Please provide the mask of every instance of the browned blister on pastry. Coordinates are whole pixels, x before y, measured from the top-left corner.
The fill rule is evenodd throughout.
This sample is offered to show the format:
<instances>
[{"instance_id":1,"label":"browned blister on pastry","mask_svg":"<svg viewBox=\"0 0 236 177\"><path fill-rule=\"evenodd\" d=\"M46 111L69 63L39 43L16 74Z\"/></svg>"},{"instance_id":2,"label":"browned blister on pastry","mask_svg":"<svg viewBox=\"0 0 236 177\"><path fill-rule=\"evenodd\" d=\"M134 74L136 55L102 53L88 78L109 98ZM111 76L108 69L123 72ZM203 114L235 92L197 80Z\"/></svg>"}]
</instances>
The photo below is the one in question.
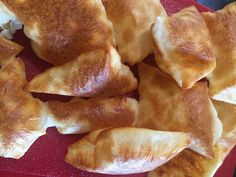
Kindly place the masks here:
<instances>
[{"instance_id":1,"label":"browned blister on pastry","mask_svg":"<svg viewBox=\"0 0 236 177\"><path fill-rule=\"evenodd\" d=\"M185 150L182 152L180 154L164 165L149 173L147 177L206 177L213 177L218 168L220 167L224 160L236 143L236 106L222 102L218 101L213 101L223 125L223 133L221 138L217 142L214 148L214 152L215 154L214 159L210 159L202 156L190 150Z\"/></svg>"},{"instance_id":2,"label":"browned blister on pastry","mask_svg":"<svg viewBox=\"0 0 236 177\"><path fill-rule=\"evenodd\" d=\"M141 63L138 68L140 79L139 91L140 97L138 120L137 125L143 128L148 128L156 130L175 131L179 131L188 133L192 141L190 148L191 149L205 156L214 157L213 147L216 139L220 138L222 131L222 125L218 118L214 107L207 93L207 84L201 82L197 83L190 89L183 89L177 85L175 81L170 76L156 68L147 64Z\"/></svg>"},{"instance_id":3,"label":"browned blister on pastry","mask_svg":"<svg viewBox=\"0 0 236 177\"><path fill-rule=\"evenodd\" d=\"M136 122L137 113L138 109L138 103L135 99L129 98L125 96L118 96L120 97L108 98L96 98L85 100L86 99L76 98L73 99L69 102L65 103L58 101L49 101L48 104L49 110L48 117L51 121L52 125L56 126L59 132L63 134L79 134L93 131L99 129L112 127L116 127L133 126Z\"/></svg>"},{"instance_id":4,"label":"browned blister on pastry","mask_svg":"<svg viewBox=\"0 0 236 177\"><path fill-rule=\"evenodd\" d=\"M0 148L0 156L5 157L15 158L19 158L24 155L24 154L38 137L46 133L44 126L46 122L46 110L44 106L38 99L34 99L29 92L24 91L24 87L27 82L25 77L24 62L20 59L15 59L5 65L0 71Z\"/></svg>"},{"instance_id":5,"label":"browned blister on pastry","mask_svg":"<svg viewBox=\"0 0 236 177\"><path fill-rule=\"evenodd\" d=\"M184 88L190 88L199 80L203 78L213 71L212 70L215 68L215 57L212 46L211 41L210 35L206 24L200 13L199 13L195 7L188 7L169 17L158 17L156 22L152 28L153 35L156 46L155 57L157 65L164 71L172 76L178 84L180 86Z\"/></svg>"},{"instance_id":6,"label":"browned blister on pastry","mask_svg":"<svg viewBox=\"0 0 236 177\"><path fill-rule=\"evenodd\" d=\"M112 96L121 95L128 92L132 91L137 88L137 79L133 75L128 66L126 66L121 63L119 55L113 47L110 46L103 50L98 50L91 52L83 54L77 59L67 63L65 65L54 67L35 77L28 85L28 89L33 92L38 92L56 94L64 95L85 97L106 96Z\"/></svg>"},{"instance_id":7,"label":"browned blister on pastry","mask_svg":"<svg viewBox=\"0 0 236 177\"><path fill-rule=\"evenodd\" d=\"M120 54L123 62L126 62L132 65L141 61L149 54L153 52L153 48L154 46L151 31L151 26L155 21L157 16L164 15L167 15L159 0L125 0L102 0L105 7L107 15L109 19L113 23L116 42L119 54Z\"/></svg>"},{"instance_id":8,"label":"browned blister on pastry","mask_svg":"<svg viewBox=\"0 0 236 177\"><path fill-rule=\"evenodd\" d=\"M77 168L92 172L110 174L126 174L146 172L156 168L172 158L181 151L188 146L189 142L188 138L185 133L175 132L165 132L136 128L117 128L113 129L108 129L98 130L91 133L77 142L68 147L68 152L65 158L65 161Z\"/></svg>"},{"instance_id":9,"label":"browned blister on pastry","mask_svg":"<svg viewBox=\"0 0 236 177\"><path fill-rule=\"evenodd\" d=\"M18 44L6 39L1 36L0 37L0 65L4 65L5 63L10 61L13 57L14 59L16 55L20 53L23 48L23 47Z\"/></svg>"},{"instance_id":10,"label":"browned blister on pastry","mask_svg":"<svg viewBox=\"0 0 236 177\"><path fill-rule=\"evenodd\" d=\"M224 101L229 103L236 104L236 31L235 33L236 25L236 1L223 9L215 12L207 12L202 14L208 26L211 36L215 54L216 56L216 67L214 71L207 77L210 83L209 93L212 98L218 100Z\"/></svg>"},{"instance_id":11,"label":"browned blister on pastry","mask_svg":"<svg viewBox=\"0 0 236 177\"><path fill-rule=\"evenodd\" d=\"M32 41L32 47L38 56L46 61L55 65L60 65L77 58L80 54L104 47L108 44L114 44L113 37L113 30L111 22L107 19L105 10L101 0L71 0L67 1L61 0L28 0L24 1L20 0L1 0L6 7L23 23L25 33Z\"/></svg>"}]
</instances>

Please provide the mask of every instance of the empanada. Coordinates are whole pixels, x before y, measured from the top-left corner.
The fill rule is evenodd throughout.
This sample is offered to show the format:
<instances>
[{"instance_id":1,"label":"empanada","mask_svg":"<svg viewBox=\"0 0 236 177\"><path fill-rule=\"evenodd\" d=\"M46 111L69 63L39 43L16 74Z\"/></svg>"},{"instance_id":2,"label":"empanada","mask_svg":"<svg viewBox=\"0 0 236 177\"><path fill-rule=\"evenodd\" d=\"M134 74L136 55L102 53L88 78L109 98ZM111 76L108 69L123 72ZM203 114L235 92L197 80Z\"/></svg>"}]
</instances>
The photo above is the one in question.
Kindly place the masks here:
<instances>
[{"instance_id":1,"label":"empanada","mask_svg":"<svg viewBox=\"0 0 236 177\"><path fill-rule=\"evenodd\" d=\"M10 12L14 14L23 24L25 33L32 41L32 47L38 56L46 61L55 65L61 65L69 61L76 59L80 54L105 47L108 44L114 44L112 23L107 19L105 10L101 0L35 0L0 0Z\"/></svg>"},{"instance_id":2,"label":"empanada","mask_svg":"<svg viewBox=\"0 0 236 177\"><path fill-rule=\"evenodd\" d=\"M77 168L92 172L108 174L126 174L146 172L156 168L172 158L189 145L189 140L185 133L175 132L164 132L145 129L133 128L116 128L114 129L108 129L98 130L91 133L77 142L68 147L68 152L65 158L65 161Z\"/></svg>"},{"instance_id":3,"label":"empanada","mask_svg":"<svg viewBox=\"0 0 236 177\"><path fill-rule=\"evenodd\" d=\"M83 54L77 59L67 63L65 65L54 67L48 70L37 76L29 83L28 88L30 91L64 95L84 97L107 96L112 96L121 95L125 93L129 92L137 88L137 79L133 75L129 68L121 63L119 55L113 47L110 46L103 50L98 50Z\"/></svg>"},{"instance_id":4,"label":"empanada","mask_svg":"<svg viewBox=\"0 0 236 177\"><path fill-rule=\"evenodd\" d=\"M85 100L86 99L76 98L72 99L71 101L66 103L58 101L49 101L48 104L49 109L48 118L53 126L56 126L59 132L63 134L78 134L90 132L98 129L105 128L114 127L133 126L136 122L137 115L138 109L138 102L134 99L128 98L125 96L118 96L120 97L108 98L97 98Z\"/></svg>"},{"instance_id":5,"label":"empanada","mask_svg":"<svg viewBox=\"0 0 236 177\"><path fill-rule=\"evenodd\" d=\"M188 133L192 141L190 148L191 149L205 156L212 157L214 156L213 148L215 141L222 135L222 126L214 107L207 93L207 84L201 82L197 83L190 89L183 89L177 85L175 81L170 76L156 68L147 64L141 63L138 68L140 79L139 91L140 97L139 109L137 127L148 128L156 130L175 131L179 131Z\"/></svg>"},{"instance_id":6,"label":"empanada","mask_svg":"<svg viewBox=\"0 0 236 177\"><path fill-rule=\"evenodd\" d=\"M20 59L15 59L3 66L0 71L0 148L0 157L17 158L21 158L24 154L38 137L46 133L46 129L45 125L46 121L46 107L40 100L33 98L29 92L24 91L24 87L27 83L25 73L24 62Z\"/></svg>"},{"instance_id":7,"label":"empanada","mask_svg":"<svg viewBox=\"0 0 236 177\"><path fill-rule=\"evenodd\" d=\"M23 47L18 44L6 39L1 36L0 37L0 65L2 66L8 62L13 58L15 58L16 55L20 53L23 48Z\"/></svg>"},{"instance_id":8,"label":"empanada","mask_svg":"<svg viewBox=\"0 0 236 177\"><path fill-rule=\"evenodd\" d=\"M150 30L152 25L155 21L157 16L166 15L166 13L159 0L102 0L105 7L107 15L109 19L113 23L116 42L117 44L118 51L121 56L123 62L126 62L132 65L142 60L149 54L153 52L154 45L153 42L152 35Z\"/></svg>"},{"instance_id":9,"label":"empanada","mask_svg":"<svg viewBox=\"0 0 236 177\"><path fill-rule=\"evenodd\" d=\"M218 100L224 101L229 103L236 104L236 1L223 9L215 12L214 13L208 12L202 14L208 26L211 36L215 54L216 56L216 67L214 71L210 75L206 76L210 83L209 88L209 93L212 98Z\"/></svg>"},{"instance_id":10,"label":"empanada","mask_svg":"<svg viewBox=\"0 0 236 177\"><path fill-rule=\"evenodd\" d=\"M224 102L214 101L214 104L218 112L221 121L223 125L223 132L222 137L218 140L216 145L214 149L215 155L214 159L210 159L202 156L194 152L189 150L185 150L166 164L149 173L148 177L191 177L213 177L215 173L220 166L223 162L225 158L229 153L231 149L235 146L236 142L236 106L225 103Z\"/></svg>"},{"instance_id":11,"label":"empanada","mask_svg":"<svg viewBox=\"0 0 236 177\"><path fill-rule=\"evenodd\" d=\"M154 39L156 46L155 57L157 65L164 71L169 74L175 79L179 86L186 88L190 88L199 80L203 78L213 71L216 65L215 61L215 57L212 46L211 41L210 35L205 22L201 15L195 7L188 7L169 17L163 17L165 16L158 17L156 22L152 29Z\"/></svg>"}]
</instances>

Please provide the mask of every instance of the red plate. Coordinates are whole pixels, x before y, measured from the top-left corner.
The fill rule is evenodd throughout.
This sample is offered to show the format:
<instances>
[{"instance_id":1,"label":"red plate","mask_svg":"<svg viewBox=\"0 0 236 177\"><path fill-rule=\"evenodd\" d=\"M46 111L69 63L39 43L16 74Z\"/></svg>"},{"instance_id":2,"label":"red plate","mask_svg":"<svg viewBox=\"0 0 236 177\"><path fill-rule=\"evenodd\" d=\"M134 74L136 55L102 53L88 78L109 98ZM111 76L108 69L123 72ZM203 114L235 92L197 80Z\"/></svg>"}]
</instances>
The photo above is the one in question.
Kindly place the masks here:
<instances>
[{"instance_id":1,"label":"red plate","mask_svg":"<svg viewBox=\"0 0 236 177\"><path fill-rule=\"evenodd\" d=\"M82 137L78 135L60 135L54 128L50 128L45 136L41 137L35 142L27 153L20 160L8 159L0 158L0 177L17 177L21 176L28 177L36 176L65 177L109 177L109 175L103 175L84 172L76 169L72 167L64 162L64 157L67 151L67 146L72 143L80 139ZM30 48L30 44L28 39L26 39L22 32L18 32L14 40L26 47L20 56L24 59L26 66L28 80L40 72L51 66L43 61L37 58ZM198 4L191 0L161 0L168 13L171 14L183 8L191 5L195 5L199 11L209 11L209 9ZM236 147L229 157L225 161L222 167L220 168L215 177L232 177L235 164L236 160ZM47 95L39 95L35 94L36 97L40 97L41 99L46 100L54 98L62 100L69 100L70 98L66 97L62 97ZM120 175L116 177L145 177L147 174L137 174L133 175Z\"/></svg>"}]
</instances>

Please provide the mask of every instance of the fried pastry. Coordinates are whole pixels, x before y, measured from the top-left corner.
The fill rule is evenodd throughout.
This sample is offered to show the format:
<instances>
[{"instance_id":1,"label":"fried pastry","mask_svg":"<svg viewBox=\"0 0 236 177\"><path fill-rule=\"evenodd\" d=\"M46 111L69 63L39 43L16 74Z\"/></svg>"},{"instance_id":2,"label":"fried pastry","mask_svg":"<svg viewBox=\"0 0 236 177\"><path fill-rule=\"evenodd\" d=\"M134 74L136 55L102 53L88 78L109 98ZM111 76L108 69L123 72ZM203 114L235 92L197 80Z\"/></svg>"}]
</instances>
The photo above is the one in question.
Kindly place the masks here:
<instances>
[{"instance_id":1,"label":"fried pastry","mask_svg":"<svg viewBox=\"0 0 236 177\"><path fill-rule=\"evenodd\" d=\"M202 156L190 150L185 150L182 152L180 154L164 165L149 173L147 177L174 177L172 176L179 177L213 177L218 168L220 167L223 162L225 158L229 153L231 149L235 146L236 142L236 106L222 102L214 101L214 104L217 110L223 125L223 133L221 138L217 142L214 149L215 155L214 159L210 159Z\"/></svg>"},{"instance_id":2,"label":"fried pastry","mask_svg":"<svg viewBox=\"0 0 236 177\"><path fill-rule=\"evenodd\" d=\"M142 60L149 54L153 52L154 45L153 42L152 35L150 30L152 25L155 21L157 16L167 15L159 0L125 0L102 0L105 7L107 15L109 19L113 23L116 42L119 54L120 54L123 62L126 62L132 65Z\"/></svg>"},{"instance_id":3,"label":"fried pastry","mask_svg":"<svg viewBox=\"0 0 236 177\"><path fill-rule=\"evenodd\" d=\"M215 54L216 56L216 67L214 71L206 77L209 81L209 94L213 99L222 101L234 104L236 104L236 45L236 31L235 33L236 25L236 1L223 9L215 12L207 12L202 14L208 26L211 36Z\"/></svg>"},{"instance_id":4,"label":"fried pastry","mask_svg":"<svg viewBox=\"0 0 236 177\"><path fill-rule=\"evenodd\" d=\"M3 66L0 71L0 148L0 156L8 158L21 158L37 138L45 134L48 127L55 127L63 134L77 134L89 132L98 129L102 128L126 126L133 126L136 122L138 104L136 100L123 96L111 98L97 98L87 100L78 98L74 98L70 102L64 103L57 101L49 101L47 105L37 99L33 98L31 94L24 90L27 83L25 75L24 64L21 59L13 58Z\"/></svg>"},{"instance_id":5,"label":"fried pastry","mask_svg":"<svg viewBox=\"0 0 236 177\"><path fill-rule=\"evenodd\" d=\"M52 125L57 127L58 131L63 134L78 134L90 132L99 129L113 127L133 126L136 122L138 108L138 104L136 100L125 96L118 96L120 97L108 98L96 98L85 100L86 99L76 98L72 99L71 101L66 103L58 101L49 101L48 104L49 110L48 117L51 121Z\"/></svg>"},{"instance_id":6,"label":"fried pastry","mask_svg":"<svg viewBox=\"0 0 236 177\"><path fill-rule=\"evenodd\" d=\"M169 17L158 17L152 29L154 39L156 46L155 55L155 59L158 66L164 71L169 74L173 77L180 87L186 88L190 88L199 80L203 78L213 71L216 64L215 57L212 46L211 41L210 35L205 22L201 15L195 7L188 7Z\"/></svg>"},{"instance_id":7,"label":"fried pastry","mask_svg":"<svg viewBox=\"0 0 236 177\"><path fill-rule=\"evenodd\" d=\"M156 68L147 64L141 63L138 68L140 79L139 91L140 97L139 109L137 126L139 127L165 131L179 131L188 133L192 141L190 148L191 149L205 156L212 157L214 156L213 147L216 141L222 135L222 126L220 120L218 119L216 111L207 93L207 84L201 82L197 83L190 89L183 89L177 85L175 81L170 76Z\"/></svg>"},{"instance_id":8,"label":"fried pastry","mask_svg":"<svg viewBox=\"0 0 236 177\"><path fill-rule=\"evenodd\" d=\"M14 59L16 56L18 54L22 51L23 47L18 44L6 39L1 36L0 37L0 65L2 66L8 62L12 59Z\"/></svg>"},{"instance_id":9,"label":"fried pastry","mask_svg":"<svg viewBox=\"0 0 236 177\"><path fill-rule=\"evenodd\" d=\"M71 0L67 1L63 0L29 0L25 1L19 0L1 0L1 8L6 8L20 20L23 24L25 33L32 41L32 47L38 56L48 62L55 65L61 65L69 61L76 59L80 54L105 47L108 44L114 44L112 23L107 19L105 10L101 0Z\"/></svg>"},{"instance_id":10,"label":"fried pastry","mask_svg":"<svg viewBox=\"0 0 236 177\"><path fill-rule=\"evenodd\" d=\"M24 87L27 83L25 73L24 62L20 59L15 59L3 66L0 71L0 148L0 156L8 158L21 158L37 138L46 133L45 123L46 121L46 108L40 100L33 98L29 92L24 91Z\"/></svg>"},{"instance_id":11,"label":"fried pastry","mask_svg":"<svg viewBox=\"0 0 236 177\"><path fill-rule=\"evenodd\" d=\"M77 142L68 147L68 152L65 158L65 161L77 168L92 172L110 174L126 174L146 172L156 168L172 158L186 147L188 146L189 140L186 133L157 131L137 128L117 128L113 129L108 129L98 130L91 133Z\"/></svg>"},{"instance_id":12,"label":"fried pastry","mask_svg":"<svg viewBox=\"0 0 236 177\"><path fill-rule=\"evenodd\" d=\"M129 92L137 88L137 79L133 75L128 66L123 65L120 60L119 56L115 49L111 46L110 46L103 50L98 50L83 54L77 59L67 63L65 65L54 67L35 77L28 85L28 89L33 92L38 92L64 95L84 97L111 96L121 95L125 93Z\"/></svg>"}]
</instances>

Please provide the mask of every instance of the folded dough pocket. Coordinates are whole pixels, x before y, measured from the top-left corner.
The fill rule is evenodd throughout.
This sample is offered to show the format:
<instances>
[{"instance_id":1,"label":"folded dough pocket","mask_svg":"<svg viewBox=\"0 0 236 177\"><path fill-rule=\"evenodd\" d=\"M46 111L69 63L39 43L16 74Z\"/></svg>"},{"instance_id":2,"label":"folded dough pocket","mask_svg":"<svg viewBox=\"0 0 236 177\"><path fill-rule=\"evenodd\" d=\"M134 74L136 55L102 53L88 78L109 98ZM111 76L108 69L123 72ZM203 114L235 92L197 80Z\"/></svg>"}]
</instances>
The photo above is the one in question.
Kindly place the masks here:
<instances>
[{"instance_id":1,"label":"folded dough pocket","mask_svg":"<svg viewBox=\"0 0 236 177\"><path fill-rule=\"evenodd\" d=\"M107 19L105 9L101 1L102 0L58 0L54 1L50 0L23 0L25 1L17 0L1 0L0 9L0 15L2 18L5 13L1 11L1 8L8 9L8 13L13 16L15 16L21 21L24 26L24 33L31 39L32 47L38 56L48 62L54 65L61 65L76 58L83 53L105 47L107 44L114 45L113 30L111 22Z\"/></svg>"},{"instance_id":2,"label":"folded dough pocket","mask_svg":"<svg viewBox=\"0 0 236 177\"><path fill-rule=\"evenodd\" d=\"M90 132L99 129L113 127L121 127L128 126L126 127L133 126L136 122L137 115L138 109L138 103L135 99L129 98L125 96L117 96L119 97L107 98L97 98L87 99L75 98L70 101L66 103L58 101L49 101L48 104L49 109L48 118L48 123L52 126L56 126L59 132L63 134L80 134Z\"/></svg>"},{"instance_id":3,"label":"folded dough pocket","mask_svg":"<svg viewBox=\"0 0 236 177\"><path fill-rule=\"evenodd\" d=\"M155 57L157 65L164 71L169 74L173 77L180 87L187 88L191 88L194 84L194 83L203 78L213 71L216 65L215 58L211 42L209 31L205 22L201 15L195 7L188 7L169 17L162 16L158 17L155 23L152 28L153 35L156 46Z\"/></svg>"},{"instance_id":4,"label":"folded dough pocket","mask_svg":"<svg viewBox=\"0 0 236 177\"><path fill-rule=\"evenodd\" d=\"M141 61L145 58L148 54L153 53L154 45L151 32L151 26L155 21L157 16L167 15L159 0L102 0L109 20L113 23L114 29L115 38L119 54L120 54L123 62L126 62L132 65Z\"/></svg>"},{"instance_id":5,"label":"folded dough pocket","mask_svg":"<svg viewBox=\"0 0 236 177\"><path fill-rule=\"evenodd\" d=\"M110 174L128 174L146 172L151 170L165 163L189 145L189 141L187 136L185 133L175 132L154 131L152 130L136 128L116 128L114 129L104 129L93 132L68 147L68 152L65 158L65 161L77 168L92 172Z\"/></svg>"},{"instance_id":6,"label":"folded dough pocket","mask_svg":"<svg viewBox=\"0 0 236 177\"><path fill-rule=\"evenodd\" d=\"M209 81L209 90L210 96L214 99L234 104L236 104L236 35L235 31L236 27L236 1L223 9L215 12L214 13L208 12L202 14L206 22L210 32L213 46L216 57L216 68L207 78Z\"/></svg>"},{"instance_id":7,"label":"folded dough pocket","mask_svg":"<svg viewBox=\"0 0 236 177\"><path fill-rule=\"evenodd\" d=\"M122 64L119 56L115 49L111 45L105 49L97 50L87 53L83 54L75 60L69 62L64 65L54 67L42 73L37 76L29 83L28 88L30 91L35 92L55 94L84 97L111 96L121 95L128 92L132 91L137 88L137 79L133 75L128 66Z\"/></svg>"},{"instance_id":8,"label":"folded dough pocket","mask_svg":"<svg viewBox=\"0 0 236 177\"><path fill-rule=\"evenodd\" d=\"M222 126L215 109L208 95L208 91L206 83L202 82L198 82L190 89L183 89L177 85L177 83L170 76L156 68L147 64L141 63L138 67L140 79L139 91L140 97L139 109L137 125L139 127L165 131L179 131L188 133L191 139L191 144L189 148L207 157L214 157L213 147L216 141L222 135Z\"/></svg>"}]
</instances>

